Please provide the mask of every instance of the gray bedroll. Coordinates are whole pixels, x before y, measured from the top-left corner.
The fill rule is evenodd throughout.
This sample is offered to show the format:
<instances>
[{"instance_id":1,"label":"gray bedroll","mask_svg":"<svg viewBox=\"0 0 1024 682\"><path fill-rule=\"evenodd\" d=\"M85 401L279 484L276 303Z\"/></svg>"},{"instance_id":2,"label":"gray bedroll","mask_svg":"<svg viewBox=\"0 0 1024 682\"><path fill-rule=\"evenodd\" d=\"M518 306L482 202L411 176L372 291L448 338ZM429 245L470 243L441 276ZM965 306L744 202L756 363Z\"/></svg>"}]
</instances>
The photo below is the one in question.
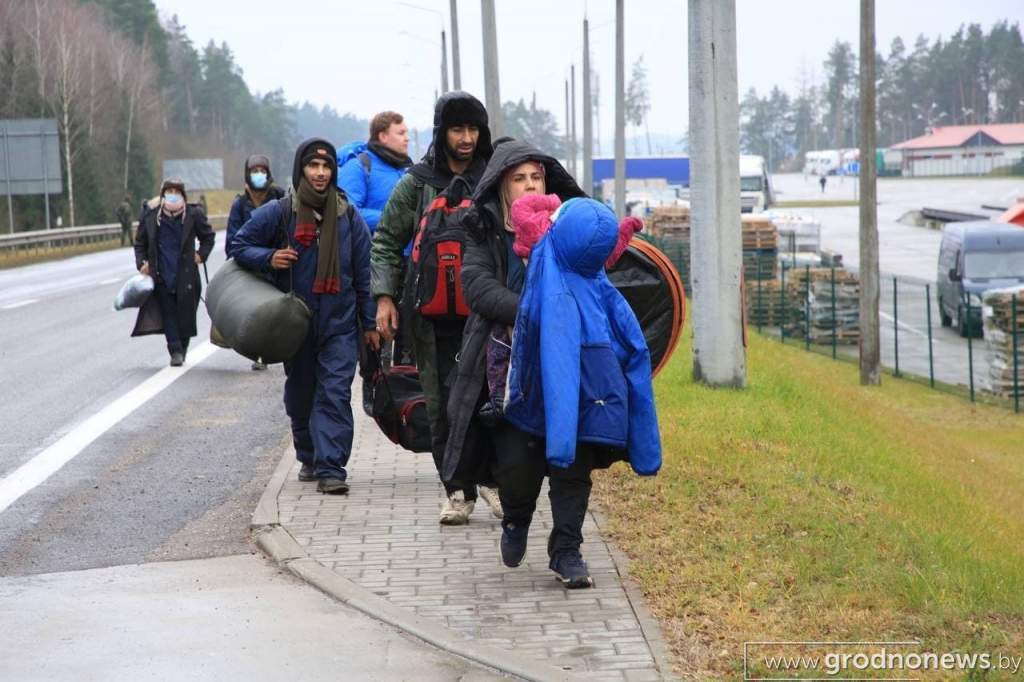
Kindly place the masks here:
<instances>
[{"instance_id":1,"label":"gray bedroll","mask_svg":"<svg viewBox=\"0 0 1024 682\"><path fill-rule=\"evenodd\" d=\"M284 362L292 358L301 346L308 332L312 312L305 303L292 293L285 293L259 275L243 268L233 260L228 260L209 282L206 304L213 326L227 345L243 356L269 364Z\"/></svg>"}]
</instances>

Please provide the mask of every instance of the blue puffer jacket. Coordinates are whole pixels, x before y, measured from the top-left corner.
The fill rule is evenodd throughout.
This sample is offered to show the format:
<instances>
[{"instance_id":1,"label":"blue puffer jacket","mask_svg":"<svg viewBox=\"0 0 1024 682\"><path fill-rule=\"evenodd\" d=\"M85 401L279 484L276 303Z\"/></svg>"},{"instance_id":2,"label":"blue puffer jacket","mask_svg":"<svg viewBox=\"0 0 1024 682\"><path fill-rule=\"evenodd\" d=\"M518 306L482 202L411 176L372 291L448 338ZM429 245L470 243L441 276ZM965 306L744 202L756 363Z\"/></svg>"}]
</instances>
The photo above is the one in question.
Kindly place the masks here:
<instances>
[{"instance_id":1,"label":"blue puffer jacket","mask_svg":"<svg viewBox=\"0 0 1024 682\"><path fill-rule=\"evenodd\" d=\"M369 263L370 233L358 212L353 211L351 222L347 211L340 212L337 222L340 278L341 284L339 294L312 294L312 286L315 279L319 247L316 243L307 248L294 239L296 217L294 211L287 221L287 235L290 246L298 252L298 261L293 265L290 277L287 270L272 271L270 260L273 253L283 243L279 225L282 215L281 200L267 202L256 210L234 237L233 257L245 268L262 273L273 272L275 281L286 292L293 283L295 293L307 303L314 314L319 339L358 331L357 322L365 330L374 330L376 307L370 295L370 272Z\"/></svg>"},{"instance_id":2,"label":"blue puffer jacket","mask_svg":"<svg viewBox=\"0 0 1024 682\"><path fill-rule=\"evenodd\" d=\"M405 168L392 166L364 145L360 148L351 149L355 153L349 157L347 161L343 161L338 174L338 186L345 191L350 201L359 209L372 235L375 231L382 212L394 187L406 172ZM359 153L367 154L370 161L370 169L368 174ZM347 147L338 153L340 157L344 158L343 152Z\"/></svg>"},{"instance_id":3,"label":"blue puffer jacket","mask_svg":"<svg viewBox=\"0 0 1024 682\"><path fill-rule=\"evenodd\" d=\"M546 438L546 453L549 463L564 468L573 464L577 442L597 443L627 449L631 467L640 475L654 475L661 466L661 445L653 395L649 351L637 319L622 295L613 287L604 271L604 264L616 244L618 229L615 217L607 207L593 200L580 198L565 203L547 234L532 250L515 324L506 418L519 429Z\"/></svg>"}]
</instances>

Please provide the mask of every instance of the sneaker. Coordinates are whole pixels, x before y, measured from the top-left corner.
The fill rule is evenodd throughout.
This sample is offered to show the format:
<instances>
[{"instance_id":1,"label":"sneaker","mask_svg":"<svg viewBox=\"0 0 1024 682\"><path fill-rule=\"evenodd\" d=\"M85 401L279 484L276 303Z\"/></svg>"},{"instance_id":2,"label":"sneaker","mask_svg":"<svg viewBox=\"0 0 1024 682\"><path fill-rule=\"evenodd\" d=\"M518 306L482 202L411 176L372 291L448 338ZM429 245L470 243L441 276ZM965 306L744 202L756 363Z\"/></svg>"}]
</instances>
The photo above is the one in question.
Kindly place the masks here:
<instances>
[{"instance_id":1,"label":"sneaker","mask_svg":"<svg viewBox=\"0 0 1024 682\"><path fill-rule=\"evenodd\" d=\"M475 506L475 501L466 501L464 495L464 491L459 490L452 493L445 501L441 510L439 522L443 525L463 525L468 523L469 517Z\"/></svg>"},{"instance_id":2,"label":"sneaker","mask_svg":"<svg viewBox=\"0 0 1024 682\"><path fill-rule=\"evenodd\" d=\"M549 566L556 574L558 578L567 589L582 589L592 587L594 583L586 563L578 551L565 551L557 554L551 559Z\"/></svg>"},{"instance_id":3,"label":"sneaker","mask_svg":"<svg viewBox=\"0 0 1024 682\"><path fill-rule=\"evenodd\" d=\"M267 369L267 365L260 361L253 361L251 365L251 370L256 371L261 371Z\"/></svg>"},{"instance_id":4,"label":"sneaker","mask_svg":"<svg viewBox=\"0 0 1024 682\"><path fill-rule=\"evenodd\" d=\"M308 464L302 464L297 477L300 482L309 482L316 481L317 477L315 473L315 469L314 465Z\"/></svg>"},{"instance_id":5,"label":"sneaker","mask_svg":"<svg viewBox=\"0 0 1024 682\"><path fill-rule=\"evenodd\" d=\"M346 481L332 477L320 478L317 487L318 491L325 494L347 494L349 490L349 486Z\"/></svg>"},{"instance_id":6,"label":"sneaker","mask_svg":"<svg viewBox=\"0 0 1024 682\"><path fill-rule=\"evenodd\" d=\"M500 552L503 564L510 568L518 567L524 559L527 547L529 525L502 521L503 532L500 541Z\"/></svg>"},{"instance_id":7,"label":"sneaker","mask_svg":"<svg viewBox=\"0 0 1024 682\"><path fill-rule=\"evenodd\" d=\"M179 367L183 365L184 361L184 353L175 351L171 353L170 362L170 366L175 367Z\"/></svg>"},{"instance_id":8,"label":"sneaker","mask_svg":"<svg viewBox=\"0 0 1024 682\"><path fill-rule=\"evenodd\" d=\"M498 491L497 489L479 485L478 488L478 496L484 500L491 509L494 516L499 519L504 518L503 510Z\"/></svg>"}]
</instances>

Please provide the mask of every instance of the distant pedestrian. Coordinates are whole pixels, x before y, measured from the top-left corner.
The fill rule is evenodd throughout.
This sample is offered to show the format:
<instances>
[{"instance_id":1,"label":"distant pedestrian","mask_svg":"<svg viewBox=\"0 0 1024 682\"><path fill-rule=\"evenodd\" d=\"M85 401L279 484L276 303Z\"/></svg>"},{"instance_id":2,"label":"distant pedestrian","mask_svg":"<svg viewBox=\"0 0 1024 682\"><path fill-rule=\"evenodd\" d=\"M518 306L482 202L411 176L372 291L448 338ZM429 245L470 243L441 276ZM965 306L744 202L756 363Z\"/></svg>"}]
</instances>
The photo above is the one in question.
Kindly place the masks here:
<instances>
[{"instance_id":1,"label":"distant pedestrian","mask_svg":"<svg viewBox=\"0 0 1024 682\"><path fill-rule=\"evenodd\" d=\"M123 200L116 208L115 215L121 226L121 237L120 246L133 243L133 238L131 233L132 219L132 210L130 196L126 194Z\"/></svg>"},{"instance_id":2,"label":"distant pedestrian","mask_svg":"<svg viewBox=\"0 0 1024 682\"><path fill-rule=\"evenodd\" d=\"M198 266L206 261L214 246L215 236L205 214L197 204L186 204L185 184L181 179L171 178L162 183L156 209L146 212L138 228L134 245L136 266L140 273L152 276L155 284L154 293L140 310L132 336L163 333L166 339L171 366L181 366L185 359L191 337L197 334L196 314L202 289Z\"/></svg>"},{"instance_id":3,"label":"distant pedestrian","mask_svg":"<svg viewBox=\"0 0 1024 682\"><path fill-rule=\"evenodd\" d=\"M228 258L232 258L235 235L250 218L254 210L271 200L276 200L285 196L285 190L274 184L269 156L261 154L252 154L246 160L243 167L244 191L236 196L231 206L227 223L225 251ZM251 365L251 370L265 370L268 366L260 360L254 360Z\"/></svg>"},{"instance_id":4,"label":"distant pedestrian","mask_svg":"<svg viewBox=\"0 0 1024 682\"><path fill-rule=\"evenodd\" d=\"M197 204L202 210L204 215L208 215L208 207L206 198L204 194L200 194Z\"/></svg>"},{"instance_id":5,"label":"distant pedestrian","mask_svg":"<svg viewBox=\"0 0 1024 682\"><path fill-rule=\"evenodd\" d=\"M285 363L284 405L290 420L296 457L301 463L299 481L316 482L318 491L329 494L346 494L349 490L346 467L352 452L354 425L351 403L351 387L356 369L359 344L364 343L379 351L380 336L375 329L374 306L370 294L370 233L359 213L350 206L343 191L336 189L337 159L335 147L325 140L313 137L300 144L294 156L291 193L281 200L270 201L255 211L235 236L232 255L241 266L260 273L273 273L278 288L291 291L308 305L313 314L306 339L294 357Z\"/></svg>"},{"instance_id":6,"label":"distant pedestrian","mask_svg":"<svg viewBox=\"0 0 1024 682\"><path fill-rule=\"evenodd\" d=\"M819 180L819 184L821 188L822 193L826 192L825 191L826 186L827 182L827 178L825 174L822 174Z\"/></svg>"}]
</instances>

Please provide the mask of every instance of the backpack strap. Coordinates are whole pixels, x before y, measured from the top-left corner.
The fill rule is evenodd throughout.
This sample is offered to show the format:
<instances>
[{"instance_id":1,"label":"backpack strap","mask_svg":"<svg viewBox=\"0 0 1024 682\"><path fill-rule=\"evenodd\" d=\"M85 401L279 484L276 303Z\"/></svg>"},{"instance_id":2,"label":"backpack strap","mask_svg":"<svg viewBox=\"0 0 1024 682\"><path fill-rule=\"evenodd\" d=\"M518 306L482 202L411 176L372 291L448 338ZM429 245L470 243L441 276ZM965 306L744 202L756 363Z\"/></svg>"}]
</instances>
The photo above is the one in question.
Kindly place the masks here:
<instances>
[{"instance_id":1,"label":"backpack strap","mask_svg":"<svg viewBox=\"0 0 1024 682\"><path fill-rule=\"evenodd\" d=\"M369 176L371 172L371 159L369 155L365 150L357 155L363 168L366 175Z\"/></svg>"}]
</instances>

